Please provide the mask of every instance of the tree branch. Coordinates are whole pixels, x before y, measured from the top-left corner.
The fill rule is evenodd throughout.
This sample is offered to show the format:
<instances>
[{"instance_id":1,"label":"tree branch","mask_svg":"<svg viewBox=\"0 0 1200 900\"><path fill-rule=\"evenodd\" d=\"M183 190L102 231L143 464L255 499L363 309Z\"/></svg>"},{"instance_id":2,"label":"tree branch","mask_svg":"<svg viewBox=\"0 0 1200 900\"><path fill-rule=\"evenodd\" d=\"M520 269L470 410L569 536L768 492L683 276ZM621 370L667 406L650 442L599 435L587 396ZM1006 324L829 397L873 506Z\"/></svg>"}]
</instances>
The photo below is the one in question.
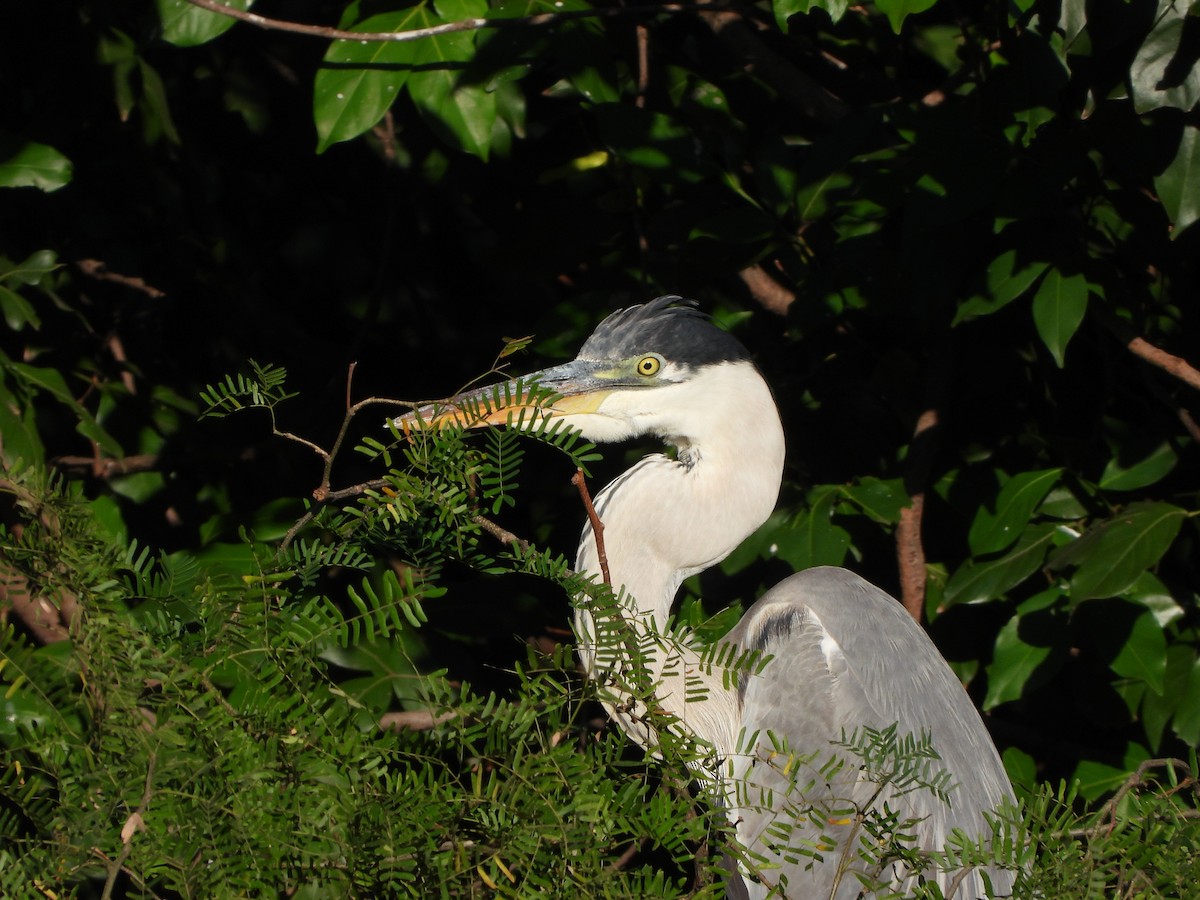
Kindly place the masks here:
<instances>
[{"instance_id":1,"label":"tree branch","mask_svg":"<svg viewBox=\"0 0 1200 900\"><path fill-rule=\"evenodd\" d=\"M576 473L572 476L571 483L577 487L590 522L595 540L598 560L604 584L611 588L612 582L603 540L603 533L604 527L594 507L582 469L577 469Z\"/></svg>"},{"instance_id":2,"label":"tree branch","mask_svg":"<svg viewBox=\"0 0 1200 900\"><path fill-rule=\"evenodd\" d=\"M328 39L387 42L406 42L451 33L523 26L542 26L575 19L695 11L695 5L688 3L668 3L572 10L509 18L471 18L402 32L357 32L327 26L313 25L271 18L226 6L217 0L186 0L194 6L262 28L300 34Z\"/></svg>"}]
</instances>

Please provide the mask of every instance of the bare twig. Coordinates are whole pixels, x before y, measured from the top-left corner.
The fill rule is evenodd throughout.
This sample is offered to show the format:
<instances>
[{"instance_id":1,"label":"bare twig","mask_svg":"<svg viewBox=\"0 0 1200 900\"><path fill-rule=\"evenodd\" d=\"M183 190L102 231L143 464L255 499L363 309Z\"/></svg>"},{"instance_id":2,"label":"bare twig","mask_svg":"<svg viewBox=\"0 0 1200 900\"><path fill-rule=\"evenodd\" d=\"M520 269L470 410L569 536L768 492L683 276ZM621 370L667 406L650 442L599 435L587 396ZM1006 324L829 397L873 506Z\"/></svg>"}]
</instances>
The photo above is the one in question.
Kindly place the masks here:
<instances>
[{"instance_id":1,"label":"bare twig","mask_svg":"<svg viewBox=\"0 0 1200 900\"><path fill-rule=\"evenodd\" d=\"M501 542L506 544L518 546L523 551L527 551L530 547L529 541L523 539L482 515L475 515L472 520L486 532Z\"/></svg>"},{"instance_id":2,"label":"bare twig","mask_svg":"<svg viewBox=\"0 0 1200 900\"><path fill-rule=\"evenodd\" d=\"M1129 350L1139 357L1172 375L1196 390L1200 390L1200 372L1185 360L1170 353L1150 343L1140 336L1136 336L1129 340L1126 345Z\"/></svg>"},{"instance_id":3,"label":"bare twig","mask_svg":"<svg viewBox=\"0 0 1200 900\"><path fill-rule=\"evenodd\" d=\"M790 306L796 299L795 293L778 282L759 263L741 270L738 274L754 298L764 309L779 315L786 315Z\"/></svg>"},{"instance_id":4,"label":"bare twig","mask_svg":"<svg viewBox=\"0 0 1200 900\"><path fill-rule=\"evenodd\" d=\"M86 470L96 478L106 478L154 470L160 458L155 454L136 454L127 457L119 458L111 458L70 455L56 457L51 460L51 464L59 468L79 471Z\"/></svg>"},{"instance_id":5,"label":"bare twig","mask_svg":"<svg viewBox=\"0 0 1200 900\"><path fill-rule=\"evenodd\" d=\"M921 485L910 492L910 505L900 510L900 517L895 536L901 591L901 599L905 608L916 621L920 622L924 606L926 581L925 557L921 535L921 527L925 494L923 477L912 477L911 482ZM932 442L933 432L938 427L938 414L936 408L925 409L918 419L911 445L910 458L914 455L917 448L927 446ZM911 464L910 469L924 468L927 473L929 467L918 461Z\"/></svg>"},{"instance_id":6,"label":"bare twig","mask_svg":"<svg viewBox=\"0 0 1200 900\"><path fill-rule=\"evenodd\" d=\"M56 606L47 598L34 595L30 589L28 580L19 573L5 567L0 569L0 621L5 621L10 611L19 619L35 640L44 645L60 642L70 638L69 621L64 615L64 610Z\"/></svg>"},{"instance_id":7,"label":"bare twig","mask_svg":"<svg viewBox=\"0 0 1200 900\"><path fill-rule=\"evenodd\" d=\"M148 284L140 277L124 275L108 271L107 266L103 261L94 259L76 260L76 265L84 274L97 280L113 282L140 292L153 299L158 299L166 296L165 292Z\"/></svg>"},{"instance_id":8,"label":"bare twig","mask_svg":"<svg viewBox=\"0 0 1200 900\"><path fill-rule=\"evenodd\" d=\"M510 27L543 26L573 19L695 11L694 3L667 3L571 10L520 17L504 18L470 18L428 27L398 32L359 32L270 18L253 13L225 6L218 0L186 0L194 6L266 29L282 31L329 39L384 42L406 42L451 33Z\"/></svg>"},{"instance_id":9,"label":"bare twig","mask_svg":"<svg viewBox=\"0 0 1200 900\"><path fill-rule=\"evenodd\" d=\"M572 477L571 481L578 489L591 525L596 545L598 561L604 584L612 588L612 583L603 538L604 527L594 507L582 469L580 467Z\"/></svg>"},{"instance_id":10,"label":"bare twig","mask_svg":"<svg viewBox=\"0 0 1200 900\"><path fill-rule=\"evenodd\" d=\"M406 711L389 712L381 716L379 720L380 727L385 730L428 730L456 717L454 712L444 712L435 716L432 710L412 710Z\"/></svg>"},{"instance_id":11,"label":"bare twig","mask_svg":"<svg viewBox=\"0 0 1200 900\"><path fill-rule=\"evenodd\" d=\"M638 68L637 91L635 105L640 108L644 107L649 86L649 29L643 24L639 22L636 26L636 33L638 57Z\"/></svg>"}]
</instances>

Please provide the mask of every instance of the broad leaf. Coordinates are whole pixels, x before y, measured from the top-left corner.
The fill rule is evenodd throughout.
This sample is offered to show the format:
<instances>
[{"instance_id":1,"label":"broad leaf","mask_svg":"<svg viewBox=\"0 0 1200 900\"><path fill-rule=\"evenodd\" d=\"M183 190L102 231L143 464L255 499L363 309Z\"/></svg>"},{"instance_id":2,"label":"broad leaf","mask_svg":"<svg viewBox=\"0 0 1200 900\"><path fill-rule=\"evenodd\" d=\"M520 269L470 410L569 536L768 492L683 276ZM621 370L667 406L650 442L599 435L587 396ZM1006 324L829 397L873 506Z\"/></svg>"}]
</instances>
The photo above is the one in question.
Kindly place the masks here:
<instances>
[{"instance_id":1,"label":"broad leaf","mask_svg":"<svg viewBox=\"0 0 1200 900\"><path fill-rule=\"evenodd\" d=\"M1081 274L1065 276L1057 269L1050 269L1033 298L1033 317L1039 334L1059 367L1063 366L1066 347L1082 320L1088 303L1088 285L1085 277Z\"/></svg>"},{"instance_id":2,"label":"broad leaf","mask_svg":"<svg viewBox=\"0 0 1200 900\"><path fill-rule=\"evenodd\" d=\"M155 0L162 26L162 37L167 41L181 47L197 46L215 38L231 28L238 21L234 18L200 8L183 0ZM222 0L223 5L242 11L248 10L254 0Z\"/></svg>"},{"instance_id":3,"label":"broad leaf","mask_svg":"<svg viewBox=\"0 0 1200 900\"><path fill-rule=\"evenodd\" d=\"M424 39L418 44L413 62L415 69L408 82L408 90L426 122L446 143L486 161L491 150L491 139L496 119L496 103L494 95L478 84L462 83L460 75L464 65L474 57L474 36L467 33L451 33ZM423 10L418 17L421 27L430 27L440 23L441 19Z\"/></svg>"},{"instance_id":4,"label":"broad leaf","mask_svg":"<svg viewBox=\"0 0 1200 900\"><path fill-rule=\"evenodd\" d=\"M850 0L773 0L773 8L776 20L781 30L788 31L787 21L794 15L810 13L813 9L822 9L827 11L832 21L836 23L841 19L850 5Z\"/></svg>"},{"instance_id":5,"label":"broad leaf","mask_svg":"<svg viewBox=\"0 0 1200 900\"><path fill-rule=\"evenodd\" d=\"M1071 580L1071 598L1075 604L1091 599L1115 596L1130 588L1142 573L1161 558L1175 538L1187 514L1183 509L1163 502L1145 502L1131 505L1123 512L1090 528L1083 536L1062 548L1051 557L1050 566L1056 570L1073 564L1077 568Z\"/></svg>"},{"instance_id":6,"label":"broad leaf","mask_svg":"<svg viewBox=\"0 0 1200 900\"><path fill-rule=\"evenodd\" d=\"M1200 218L1200 129L1191 124L1184 124L1180 141L1174 157L1161 174L1154 178L1155 190L1174 226L1171 235L1173 239Z\"/></svg>"},{"instance_id":7,"label":"broad leaf","mask_svg":"<svg viewBox=\"0 0 1200 900\"><path fill-rule=\"evenodd\" d=\"M1141 114L1167 105L1188 112L1200 99L1200 68L1197 64L1197 49L1194 41L1183 41L1190 4L1176 0L1160 0L1154 26L1139 48L1130 70L1130 79L1135 110Z\"/></svg>"},{"instance_id":8,"label":"broad leaf","mask_svg":"<svg viewBox=\"0 0 1200 900\"><path fill-rule=\"evenodd\" d=\"M1056 590L1048 590L1026 601L997 635L992 661L987 668L987 692L982 708L989 710L1005 702L1016 700L1047 681L1061 666L1066 657L1067 637L1067 623L1048 609L1062 595Z\"/></svg>"},{"instance_id":9,"label":"broad leaf","mask_svg":"<svg viewBox=\"0 0 1200 900\"><path fill-rule=\"evenodd\" d=\"M990 560L971 560L956 571L947 585L944 596L944 605L985 602L999 598L1038 570L1051 546L1057 528L1049 523L1030 527L1021 536L1015 548L1004 556Z\"/></svg>"},{"instance_id":10,"label":"broad leaf","mask_svg":"<svg viewBox=\"0 0 1200 900\"><path fill-rule=\"evenodd\" d=\"M1004 484L996 500L994 511L984 508L979 510L971 526L968 536L969 545L973 555L977 556L1000 551L1010 546L1024 530L1035 510L1057 481L1062 470L1057 468L1018 474Z\"/></svg>"},{"instance_id":11,"label":"broad leaf","mask_svg":"<svg viewBox=\"0 0 1200 900\"><path fill-rule=\"evenodd\" d=\"M73 171L71 161L58 151L48 145L32 142L17 145L7 138L0 138L0 187L34 187L49 192L57 190L70 182Z\"/></svg>"},{"instance_id":12,"label":"broad leaf","mask_svg":"<svg viewBox=\"0 0 1200 900\"><path fill-rule=\"evenodd\" d=\"M916 14L927 10L936 4L938 0L876 0L876 7L887 16L894 32L900 34L905 18L910 15Z\"/></svg>"},{"instance_id":13,"label":"broad leaf","mask_svg":"<svg viewBox=\"0 0 1200 900\"><path fill-rule=\"evenodd\" d=\"M986 280L986 291L968 298L959 305L952 324L954 325L993 313L1022 296L1050 265L1043 261L1027 261L1020 259L1017 250L1009 250L999 256L988 266Z\"/></svg>"},{"instance_id":14,"label":"broad leaf","mask_svg":"<svg viewBox=\"0 0 1200 900\"><path fill-rule=\"evenodd\" d=\"M1141 460L1125 465L1117 455L1107 463L1098 485L1105 490L1120 491L1131 491L1156 483L1170 472L1178 461L1178 456L1171 444L1165 441Z\"/></svg>"},{"instance_id":15,"label":"broad leaf","mask_svg":"<svg viewBox=\"0 0 1200 900\"><path fill-rule=\"evenodd\" d=\"M349 140L366 132L380 121L397 97L410 73L417 50L416 42L359 42L340 40L331 43L314 81L314 117L318 134L318 154L333 144ZM418 27L423 6L419 5L408 9L373 16L355 26L355 30L378 32L399 32Z\"/></svg>"}]
</instances>

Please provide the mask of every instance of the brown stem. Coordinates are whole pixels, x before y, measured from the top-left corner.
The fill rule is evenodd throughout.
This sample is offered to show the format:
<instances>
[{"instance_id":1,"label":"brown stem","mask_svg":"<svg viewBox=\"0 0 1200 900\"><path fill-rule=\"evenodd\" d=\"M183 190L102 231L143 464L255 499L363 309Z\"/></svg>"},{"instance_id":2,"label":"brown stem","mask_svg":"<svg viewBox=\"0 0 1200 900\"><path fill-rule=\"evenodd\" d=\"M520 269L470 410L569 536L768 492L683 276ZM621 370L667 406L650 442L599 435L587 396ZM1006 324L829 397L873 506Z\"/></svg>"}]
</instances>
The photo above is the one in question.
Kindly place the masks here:
<instances>
[{"instance_id":1,"label":"brown stem","mask_svg":"<svg viewBox=\"0 0 1200 900\"><path fill-rule=\"evenodd\" d=\"M547 25L573 19L673 12L688 12L694 10L694 5L689 3L668 3L572 10L509 18L471 18L428 27L398 32L359 32L270 18L253 13L225 6L218 0L187 0L190 4L217 14L230 17L265 29L283 31L328 39L388 42L406 42L451 33L506 27Z\"/></svg>"},{"instance_id":2,"label":"brown stem","mask_svg":"<svg viewBox=\"0 0 1200 900\"><path fill-rule=\"evenodd\" d=\"M638 64L637 94L635 101L635 105L640 108L644 107L649 86L649 29L642 23L637 23L636 29Z\"/></svg>"},{"instance_id":3,"label":"brown stem","mask_svg":"<svg viewBox=\"0 0 1200 900\"><path fill-rule=\"evenodd\" d=\"M592 528L597 550L597 554L603 582L611 588L612 582L603 540L603 533L604 527L594 507L582 469L580 467L572 477L571 481L578 489Z\"/></svg>"},{"instance_id":4,"label":"brown stem","mask_svg":"<svg viewBox=\"0 0 1200 900\"><path fill-rule=\"evenodd\" d=\"M106 264L102 260L90 259L76 260L76 265L84 274L97 280L113 282L140 292L153 299L158 299L166 296L165 292L148 284L140 277L124 275L108 271Z\"/></svg>"},{"instance_id":5,"label":"brown stem","mask_svg":"<svg viewBox=\"0 0 1200 900\"><path fill-rule=\"evenodd\" d=\"M1126 345L1129 350L1139 357L1172 375L1196 390L1200 390L1200 371L1190 365L1187 361L1168 352L1150 343L1140 336L1136 336L1129 340Z\"/></svg>"},{"instance_id":6,"label":"brown stem","mask_svg":"<svg viewBox=\"0 0 1200 900\"><path fill-rule=\"evenodd\" d=\"M790 306L796 299L796 294L778 282L760 265L756 264L740 271L739 276L754 298L764 309L779 315L786 315Z\"/></svg>"},{"instance_id":7,"label":"brown stem","mask_svg":"<svg viewBox=\"0 0 1200 900\"><path fill-rule=\"evenodd\" d=\"M52 458L51 464L61 469L86 470L96 478L107 478L129 474L154 470L160 460L156 454L136 454L118 459L114 458L69 455Z\"/></svg>"}]
</instances>

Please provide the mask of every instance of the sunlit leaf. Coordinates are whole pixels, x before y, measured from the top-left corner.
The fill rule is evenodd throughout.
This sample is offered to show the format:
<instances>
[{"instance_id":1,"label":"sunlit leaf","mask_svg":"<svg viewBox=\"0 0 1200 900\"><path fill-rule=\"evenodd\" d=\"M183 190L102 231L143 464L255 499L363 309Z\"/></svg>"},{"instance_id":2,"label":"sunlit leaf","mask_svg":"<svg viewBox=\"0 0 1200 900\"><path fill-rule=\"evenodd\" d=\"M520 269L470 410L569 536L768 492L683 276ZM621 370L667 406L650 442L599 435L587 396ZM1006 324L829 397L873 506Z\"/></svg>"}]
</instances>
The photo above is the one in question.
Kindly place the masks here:
<instances>
[{"instance_id":1,"label":"sunlit leaf","mask_svg":"<svg viewBox=\"0 0 1200 900\"><path fill-rule=\"evenodd\" d=\"M379 122L397 98L411 71L416 52L416 42L335 40L331 42L314 80L313 108L318 137L318 152L323 152L333 144L349 140L367 131ZM423 4L414 7L373 16L356 25L354 30L374 32L399 32L412 29L425 21L420 16Z\"/></svg>"},{"instance_id":2,"label":"sunlit leaf","mask_svg":"<svg viewBox=\"0 0 1200 900\"><path fill-rule=\"evenodd\" d=\"M1081 537L1057 551L1048 562L1051 567L1057 569L1072 565L1078 567L1071 579L1071 595L1073 604L1090 599L1115 596L1130 588L1141 574L1161 558L1175 538L1187 513L1183 509L1164 502L1134 503L1121 513L1091 527Z\"/></svg>"},{"instance_id":3,"label":"sunlit leaf","mask_svg":"<svg viewBox=\"0 0 1200 900\"><path fill-rule=\"evenodd\" d=\"M1185 41L1184 36L1191 4L1170 0L1160 0L1154 26L1141 44L1130 69L1134 106L1137 112L1142 113L1165 106L1170 106L1186 111L1195 106L1200 99L1200 69L1195 41Z\"/></svg>"},{"instance_id":4,"label":"sunlit leaf","mask_svg":"<svg viewBox=\"0 0 1200 900\"><path fill-rule=\"evenodd\" d=\"M1023 531L1039 504L1057 481L1062 470L1057 468L1017 474L1004 484L995 501L995 509L981 508L976 515L968 534L968 540L972 553L977 556L1000 551L1011 545Z\"/></svg>"},{"instance_id":5,"label":"sunlit leaf","mask_svg":"<svg viewBox=\"0 0 1200 900\"><path fill-rule=\"evenodd\" d=\"M1189 123L1183 126L1180 142L1172 160L1162 172L1154 178L1155 189L1174 226L1171 235L1173 239L1200 218L1200 128ZM1200 66L1195 70L1200 72Z\"/></svg>"},{"instance_id":6,"label":"sunlit leaf","mask_svg":"<svg viewBox=\"0 0 1200 900\"><path fill-rule=\"evenodd\" d=\"M474 56L474 36L467 33L451 33L424 39L418 43L413 61L414 70L408 81L408 91L430 127L450 145L485 160L489 157L494 124L496 119L496 97L481 85L461 82L460 77L463 65ZM423 10L416 18L422 28L440 24L441 19Z\"/></svg>"},{"instance_id":7,"label":"sunlit leaf","mask_svg":"<svg viewBox=\"0 0 1200 900\"><path fill-rule=\"evenodd\" d=\"M1065 619L1046 610L1062 596L1058 590L1048 590L1026 601L997 635L991 663L987 667L987 692L982 708L989 710L1005 702L1019 699L1049 680L1061 666L1067 655L1067 625Z\"/></svg>"},{"instance_id":8,"label":"sunlit leaf","mask_svg":"<svg viewBox=\"0 0 1200 900\"><path fill-rule=\"evenodd\" d=\"M986 560L972 559L955 571L946 587L943 605L983 602L997 599L1021 583L1039 569L1052 545L1056 530L1052 524L1039 524L1028 528L1022 533L1015 547L1008 553L996 559Z\"/></svg>"}]
</instances>

